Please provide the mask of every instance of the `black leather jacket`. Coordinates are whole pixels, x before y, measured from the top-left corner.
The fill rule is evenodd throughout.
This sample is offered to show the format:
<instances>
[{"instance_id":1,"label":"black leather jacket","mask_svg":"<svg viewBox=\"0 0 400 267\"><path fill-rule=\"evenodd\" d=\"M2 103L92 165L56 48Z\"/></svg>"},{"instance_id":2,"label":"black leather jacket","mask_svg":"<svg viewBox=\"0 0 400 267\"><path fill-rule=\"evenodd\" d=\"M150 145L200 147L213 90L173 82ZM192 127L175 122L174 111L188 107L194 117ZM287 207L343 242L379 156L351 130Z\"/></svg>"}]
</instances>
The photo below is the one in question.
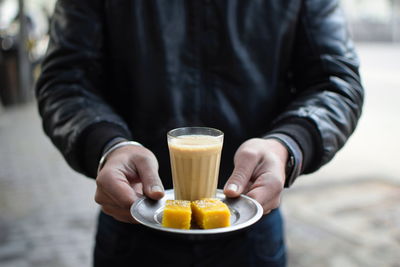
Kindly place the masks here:
<instances>
[{"instance_id":1,"label":"black leather jacket","mask_svg":"<svg viewBox=\"0 0 400 267\"><path fill-rule=\"evenodd\" d=\"M154 152L160 162L160 173L166 187L171 187L166 136L167 131L175 127L196 125L214 127L224 131L225 139L221 171L222 183L229 176L234 152L244 140L274 132L286 133L299 143L304 155L304 173L312 172L328 162L343 145L353 131L360 115L364 95L358 72L358 61L348 34L338 0L203 0L59 0L52 22L50 44L37 87L37 97L45 131L63 154L70 165L79 172L94 177L98 161L103 147L113 137L120 136L140 142Z\"/></svg>"}]
</instances>

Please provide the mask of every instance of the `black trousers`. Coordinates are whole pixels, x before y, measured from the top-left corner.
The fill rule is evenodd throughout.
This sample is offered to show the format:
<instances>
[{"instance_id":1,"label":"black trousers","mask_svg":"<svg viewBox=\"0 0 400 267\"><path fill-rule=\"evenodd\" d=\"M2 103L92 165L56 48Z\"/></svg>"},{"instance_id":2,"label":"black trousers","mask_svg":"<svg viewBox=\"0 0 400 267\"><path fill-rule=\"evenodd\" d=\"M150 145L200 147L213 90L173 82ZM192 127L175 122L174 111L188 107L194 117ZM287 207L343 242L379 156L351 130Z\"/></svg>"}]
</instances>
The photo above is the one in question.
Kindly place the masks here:
<instances>
[{"instance_id":1,"label":"black trousers","mask_svg":"<svg viewBox=\"0 0 400 267\"><path fill-rule=\"evenodd\" d=\"M286 260L282 220L279 210L275 210L261 218L259 222L248 228L239 232L210 236L189 236L160 232L141 225L128 224L119 222L104 213L100 213L94 253L94 267L171 266L203 266L207 267L220 266L246 266L267 266L280 267L285 266Z\"/></svg>"}]
</instances>

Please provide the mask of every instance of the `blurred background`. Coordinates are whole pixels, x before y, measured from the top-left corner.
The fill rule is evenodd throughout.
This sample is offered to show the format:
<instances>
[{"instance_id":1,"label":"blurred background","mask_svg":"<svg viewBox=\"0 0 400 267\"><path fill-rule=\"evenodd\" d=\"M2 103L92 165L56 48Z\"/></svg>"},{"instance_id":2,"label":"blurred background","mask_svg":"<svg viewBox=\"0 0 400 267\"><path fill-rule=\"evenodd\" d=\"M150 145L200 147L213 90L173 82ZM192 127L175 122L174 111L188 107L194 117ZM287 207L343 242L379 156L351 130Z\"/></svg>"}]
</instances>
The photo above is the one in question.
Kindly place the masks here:
<instances>
[{"instance_id":1,"label":"blurred background","mask_svg":"<svg viewBox=\"0 0 400 267\"><path fill-rule=\"evenodd\" d=\"M312 175L301 176L293 187L285 192L282 201L289 255L289 266L311 267L316 266L377 266L400 267L400 166L398 159L400 126L400 0L343 0L342 5L348 19L350 31L355 40L361 63L361 72L366 92L364 111L356 131L347 144L330 163ZM58 152L44 135L33 95L33 84L40 70L40 62L47 48L49 21L55 0L0 0L0 260L0 267L23 267L27 266L60 267L90 266L98 208L93 199L95 187L94 182L72 171L66 164Z\"/></svg>"}]
</instances>

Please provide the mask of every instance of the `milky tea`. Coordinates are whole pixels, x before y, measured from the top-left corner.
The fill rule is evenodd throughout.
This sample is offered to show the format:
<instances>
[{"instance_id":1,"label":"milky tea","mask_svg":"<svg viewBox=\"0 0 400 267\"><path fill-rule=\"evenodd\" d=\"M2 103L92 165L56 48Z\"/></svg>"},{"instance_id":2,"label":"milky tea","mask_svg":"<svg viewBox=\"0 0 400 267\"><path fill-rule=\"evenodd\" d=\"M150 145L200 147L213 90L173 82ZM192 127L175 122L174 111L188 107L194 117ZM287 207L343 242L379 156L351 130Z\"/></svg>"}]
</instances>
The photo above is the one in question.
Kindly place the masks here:
<instances>
[{"instance_id":1,"label":"milky tea","mask_svg":"<svg viewBox=\"0 0 400 267\"><path fill-rule=\"evenodd\" d=\"M201 127L187 127L172 130L167 134L170 157L174 191L175 195L175 199L186 200L195 200L205 198L215 197L217 188L220 162L223 140L223 133L216 129Z\"/></svg>"}]
</instances>

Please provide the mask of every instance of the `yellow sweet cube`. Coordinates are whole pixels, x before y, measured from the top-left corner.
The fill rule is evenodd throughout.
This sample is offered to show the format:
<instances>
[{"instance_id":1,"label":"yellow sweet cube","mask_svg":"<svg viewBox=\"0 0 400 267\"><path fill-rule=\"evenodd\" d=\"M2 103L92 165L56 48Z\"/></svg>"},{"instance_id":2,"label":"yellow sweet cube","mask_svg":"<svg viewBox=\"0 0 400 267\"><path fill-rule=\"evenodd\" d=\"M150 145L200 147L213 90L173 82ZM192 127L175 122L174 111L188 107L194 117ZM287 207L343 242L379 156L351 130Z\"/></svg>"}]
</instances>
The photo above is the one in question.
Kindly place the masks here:
<instances>
[{"instance_id":1,"label":"yellow sweet cube","mask_svg":"<svg viewBox=\"0 0 400 267\"><path fill-rule=\"evenodd\" d=\"M225 227L230 225L230 213L229 209L225 203L218 199L210 198L204 198L204 199L193 201L191 204L192 209L193 217L198 226L204 229L209 229Z\"/></svg>"},{"instance_id":2,"label":"yellow sweet cube","mask_svg":"<svg viewBox=\"0 0 400 267\"><path fill-rule=\"evenodd\" d=\"M166 205L164 209L162 220L162 226L167 227L181 229L190 229L191 223L191 216L192 214L191 209L191 205L190 201L182 200L167 200Z\"/></svg>"}]
</instances>

